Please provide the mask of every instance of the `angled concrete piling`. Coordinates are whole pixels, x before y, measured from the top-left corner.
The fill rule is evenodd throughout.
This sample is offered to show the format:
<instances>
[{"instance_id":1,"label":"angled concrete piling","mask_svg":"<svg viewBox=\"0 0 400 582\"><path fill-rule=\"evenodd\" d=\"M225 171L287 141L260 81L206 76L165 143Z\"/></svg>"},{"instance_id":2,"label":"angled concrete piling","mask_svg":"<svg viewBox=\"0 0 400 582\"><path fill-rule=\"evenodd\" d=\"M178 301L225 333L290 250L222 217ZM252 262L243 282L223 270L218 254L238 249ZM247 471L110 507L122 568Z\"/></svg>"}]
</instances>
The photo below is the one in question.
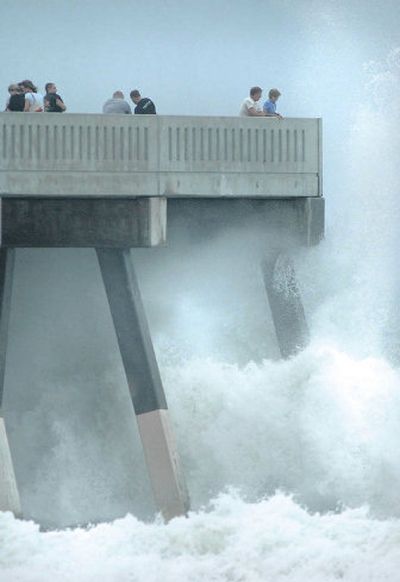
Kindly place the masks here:
<instances>
[{"instance_id":1,"label":"angled concrete piling","mask_svg":"<svg viewBox=\"0 0 400 582\"><path fill-rule=\"evenodd\" d=\"M135 411L147 466L157 507L162 513L166 520L186 513L189 508L189 499L183 474L180 464L164 392L140 295L133 264L128 250L96 249L103 279L114 324L131 397Z\"/></svg>"},{"instance_id":2,"label":"angled concrete piling","mask_svg":"<svg viewBox=\"0 0 400 582\"><path fill-rule=\"evenodd\" d=\"M288 358L296 354L307 346L309 339L309 331L301 298L300 290L297 281L293 262L287 254L275 252L262 263L262 272L280 351L283 358Z\"/></svg>"},{"instance_id":3,"label":"angled concrete piling","mask_svg":"<svg viewBox=\"0 0 400 582\"><path fill-rule=\"evenodd\" d=\"M21 513L21 507L9 444L7 436L6 427L3 415L3 404L4 384L6 357L8 338L8 327L10 310L15 249L7 249L1 248L0 251L0 511L11 511L18 517Z\"/></svg>"}]
</instances>

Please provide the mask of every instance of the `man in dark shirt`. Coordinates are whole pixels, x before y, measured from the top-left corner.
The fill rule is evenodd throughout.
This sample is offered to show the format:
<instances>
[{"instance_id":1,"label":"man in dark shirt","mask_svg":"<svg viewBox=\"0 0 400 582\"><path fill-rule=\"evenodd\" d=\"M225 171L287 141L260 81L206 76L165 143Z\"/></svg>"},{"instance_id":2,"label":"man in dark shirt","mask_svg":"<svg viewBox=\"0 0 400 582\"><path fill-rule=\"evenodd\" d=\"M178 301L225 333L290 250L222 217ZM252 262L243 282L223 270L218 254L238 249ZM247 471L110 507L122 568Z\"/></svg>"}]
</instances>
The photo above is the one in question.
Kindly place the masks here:
<instances>
[{"instance_id":1,"label":"man in dark shirt","mask_svg":"<svg viewBox=\"0 0 400 582\"><path fill-rule=\"evenodd\" d=\"M130 96L133 102L136 106L134 110L134 114L156 114L156 109L154 104L152 100L148 98L142 98L138 90L133 90L130 92Z\"/></svg>"},{"instance_id":2,"label":"man in dark shirt","mask_svg":"<svg viewBox=\"0 0 400 582\"><path fill-rule=\"evenodd\" d=\"M66 107L61 97L57 93L57 89L55 84L50 82L45 85L45 90L46 94L44 98L44 112L58 112L60 113L65 111Z\"/></svg>"}]
</instances>

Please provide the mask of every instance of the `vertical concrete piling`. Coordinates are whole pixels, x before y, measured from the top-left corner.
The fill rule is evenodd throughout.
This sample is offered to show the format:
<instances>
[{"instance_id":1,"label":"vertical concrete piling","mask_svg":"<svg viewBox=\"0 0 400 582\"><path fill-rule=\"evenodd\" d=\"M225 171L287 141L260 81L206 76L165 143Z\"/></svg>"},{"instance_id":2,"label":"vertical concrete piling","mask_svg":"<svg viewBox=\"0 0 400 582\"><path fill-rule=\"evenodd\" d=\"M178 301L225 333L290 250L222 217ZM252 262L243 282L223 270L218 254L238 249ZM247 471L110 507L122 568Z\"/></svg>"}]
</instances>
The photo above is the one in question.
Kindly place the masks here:
<instances>
[{"instance_id":1,"label":"vertical concrete piling","mask_svg":"<svg viewBox=\"0 0 400 582\"><path fill-rule=\"evenodd\" d=\"M144 453L156 504L166 520L186 513L189 508L189 500L185 482L179 459L164 392L155 356L132 260L129 251L125 249L96 249L102 275L115 328L118 342L141 437Z\"/></svg>"},{"instance_id":2,"label":"vertical concrete piling","mask_svg":"<svg viewBox=\"0 0 400 582\"><path fill-rule=\"evenodd\" d=\"M262 272L280 351L283 358L288 358L296 354L307 346L309 339L309 331L306 320L300 292L297 282L293 262L287 254L276 252L269 256L262 264Z\"/></svg>"},{"instance_id":3,"label":"vertical concrete piling","mask_svg":"<svg viewBox=\"0 0 400 582\"><path fill-rule=\"evenodd\" d=\"M17 516L21 515L21 508L20 501L7 434L4 420L3 409L4 379L5 375L6 356L8 336L8 329L10 309L15 249L10 249L0 248L0 511L11 511Z\"/></svg>"}]
</instances>

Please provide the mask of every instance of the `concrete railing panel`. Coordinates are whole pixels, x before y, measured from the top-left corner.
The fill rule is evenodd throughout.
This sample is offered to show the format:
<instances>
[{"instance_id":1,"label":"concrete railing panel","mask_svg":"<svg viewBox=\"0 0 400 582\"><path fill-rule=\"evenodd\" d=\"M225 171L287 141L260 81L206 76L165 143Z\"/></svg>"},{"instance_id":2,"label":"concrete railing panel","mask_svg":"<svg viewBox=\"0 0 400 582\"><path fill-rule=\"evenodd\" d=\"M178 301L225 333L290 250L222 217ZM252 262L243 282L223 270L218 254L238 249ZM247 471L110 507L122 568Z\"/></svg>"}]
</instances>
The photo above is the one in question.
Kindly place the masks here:
<instances>
[{"instance_id":1,"label":"concrete railing panel","mask_svg":"<svg viewBox=\"0 0 400 582\"><path fill-rule=\"evenodd\" d=\"M48 114L9 114L2 115L0 149L1 169L12 170L86 171L108 172L156 171L158 167L157 150L157 127L145 118L135 118L135 123L127 123L123 116L77 115L67 115L59 116Z\"/></svg>"},{"instance_id":2,"label":"concrete railing panel","mask_svg":"<svg viewBox=\"0 0 400 582\"><path fill-rule=\"evenodd\" d=\"M143 116L76 114L38 114L4 113L0 115L0 195L157 196L224 196L269 197L316 196L321 195L319 178L321 165L320 119L289 119L281 120L270 118Z\"/></svg>"}]
</instances>

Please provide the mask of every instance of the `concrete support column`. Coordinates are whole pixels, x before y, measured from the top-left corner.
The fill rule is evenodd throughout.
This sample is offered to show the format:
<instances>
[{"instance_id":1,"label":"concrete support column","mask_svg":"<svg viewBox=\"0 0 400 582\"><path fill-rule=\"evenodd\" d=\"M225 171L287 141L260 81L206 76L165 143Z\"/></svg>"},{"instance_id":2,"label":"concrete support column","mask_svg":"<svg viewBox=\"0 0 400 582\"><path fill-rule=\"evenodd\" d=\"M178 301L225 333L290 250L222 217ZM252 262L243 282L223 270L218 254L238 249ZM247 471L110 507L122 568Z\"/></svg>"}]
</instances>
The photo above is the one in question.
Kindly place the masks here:
<instances>
[{"instance_id":1,"label":"concrete support column","mask_svg":"<svg viewBox=\"0 0 400 582\"><path fill-rule=\"evenodd\" d=\"M283 358L288 358L294 355L306 347L309 341L309 333L293 263L288 255L281 253L275 253L263 262L262 267L263 278L267 293L280 351Z\"/></svg>"},{"instance_id":2,"label":"concrete support column","mask_svg":"<svg viewBox=\"0 0 400 582\"><path fill-rule=\"evenodd\" d=\"M325 198L318 196L320 197L309 197L296 199L298 229L300 236L299 242L307 247L319 244L324 237L325 223Z\"/></svg>"},{"instance_id":3,"label":"concrete support column","mask_svg":"<svg viewBox=\"0 0 400 582\"><path fill-rule=\"evenodd\" d=\"M11 298L15 249L10 249L0 248L0 511L11 511L17 516L21 515L21 506L16 481L3 414L3 399L6 356L8 336L8 328Z\"/></svg>"},{"instance_id":4,"label":"concrete support column","mask_svg":"<svg viewBox=\"0 0 400 582\"><path fill-rule=\"evenodd\" d=\"M145 315L131 257L128 250L120 249L97 249L97 254L114 324L132 400L137 417L138 425L150 478L157 507L167 520L186 513L189 508L189 500L184 478L180 464L163 388Z\"/></svg>"}]
</instances>

